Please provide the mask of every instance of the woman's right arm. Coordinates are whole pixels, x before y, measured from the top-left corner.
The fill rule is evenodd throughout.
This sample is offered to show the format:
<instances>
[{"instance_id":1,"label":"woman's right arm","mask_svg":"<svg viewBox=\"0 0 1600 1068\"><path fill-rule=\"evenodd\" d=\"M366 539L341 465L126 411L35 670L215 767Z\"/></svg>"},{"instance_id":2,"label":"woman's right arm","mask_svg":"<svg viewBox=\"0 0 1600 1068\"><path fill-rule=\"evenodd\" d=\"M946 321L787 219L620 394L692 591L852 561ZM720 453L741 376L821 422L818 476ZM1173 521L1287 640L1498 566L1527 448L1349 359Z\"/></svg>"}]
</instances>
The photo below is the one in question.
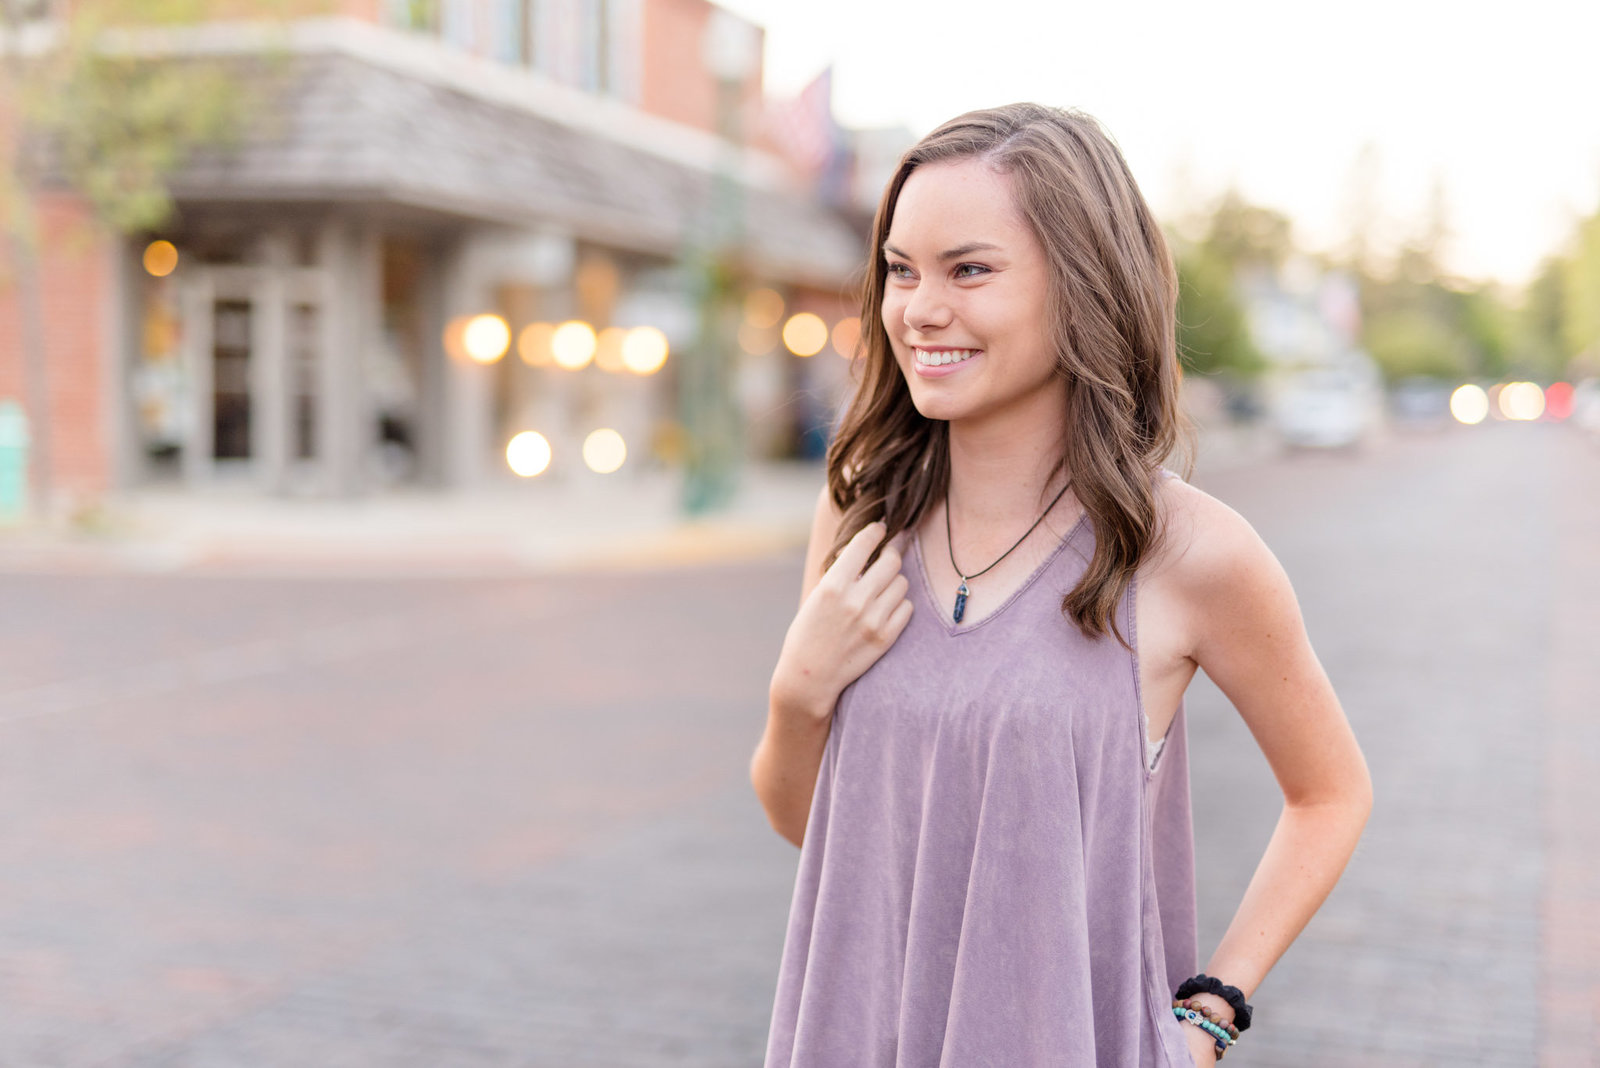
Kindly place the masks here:
<instances>
[{"instance_id":1,"label":"woman's right arm","mask_svg":"<svg viewBox=\"0 0 1600 1068\"><path fill-rule=\"evenodd\" d=\"M774 830L797 846L802 844L823 752L839 695L893 644L909 620L912 609L898 551L887 546L869 568L865 565L885 534L883 523L871 523L852 538L829 569L822 568L841 521L825 489L819 498L806 559L800 608L789 628L770 685L767 725L751 761L751 782Z\"/></svg>"}]
</instances>

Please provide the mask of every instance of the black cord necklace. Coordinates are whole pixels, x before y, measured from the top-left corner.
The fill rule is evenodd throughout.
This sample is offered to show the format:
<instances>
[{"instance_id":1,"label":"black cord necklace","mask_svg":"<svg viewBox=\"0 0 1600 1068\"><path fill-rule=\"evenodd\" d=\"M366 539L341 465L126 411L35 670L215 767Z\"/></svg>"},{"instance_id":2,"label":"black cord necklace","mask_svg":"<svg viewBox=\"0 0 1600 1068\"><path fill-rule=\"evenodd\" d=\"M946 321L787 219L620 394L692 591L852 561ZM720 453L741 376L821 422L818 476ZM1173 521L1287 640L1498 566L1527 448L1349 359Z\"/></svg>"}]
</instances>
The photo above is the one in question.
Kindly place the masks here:
<instances>
[{"instance_id":1,"label":"black cord necklace","mask_svg":"<svg viewBox=\"0 0 1600 1068\"><path fill-rule=\"evenodd\" d=\"M987 567L970 575L964 574L954 560L953 551L953 539L951 535L949 494L947 489L945 504L945 512L947 539L947 548L951 565L961 579L957 592L952 619L957 625L962 622L969 593L967 584L968 580L977 578L991 570L1020 545L1038 527L1071 485L1070 478L1040 516L1022 537Z\"/></svg>"}]
</instances>

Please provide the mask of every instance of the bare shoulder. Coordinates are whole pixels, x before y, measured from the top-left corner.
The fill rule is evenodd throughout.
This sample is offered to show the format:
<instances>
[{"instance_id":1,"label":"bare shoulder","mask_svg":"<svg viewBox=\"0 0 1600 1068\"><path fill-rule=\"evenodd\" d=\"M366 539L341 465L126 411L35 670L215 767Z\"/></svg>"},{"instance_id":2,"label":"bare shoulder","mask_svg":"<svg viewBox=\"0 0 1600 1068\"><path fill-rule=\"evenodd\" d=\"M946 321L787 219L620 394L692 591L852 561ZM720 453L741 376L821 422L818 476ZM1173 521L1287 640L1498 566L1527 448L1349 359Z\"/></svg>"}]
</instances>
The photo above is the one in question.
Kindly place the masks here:
<instances>
[{"instance_id":1,"label":"bare shoulder","mask_svg":"<svg viewBox=\"0 0 1600 1068\"><path fill-rule=\"evenodd\" d=\"M819 493L815 508L804 568L801 599L802 603L821 578L825 570L824 564L838 532L843 517L834 504L828 488L825 484Z\"/></svg>"},{"instance_id":2,"label":"bare shoulder","mask_svg":"<svg viewBox=\"0 0 1600 1068\"><path fill-rule=\"evenodd\" d=\"M1161 532L1146 570L1152 597L1170 617L1175 631L1169 637L1186 657L1202 663L1238 636L1251 632L1280 634L1300 630L1299 609L1289 580L1278 560L1247 520L1223 502L1175 477L1163 478L1156 492Z\"/></svg>"},{"instance_id":3,"label":"bare shoulder","mask_svg":"<svg viewBox=\"0 0 1600 1068\"><path fill-rule=\"evenodd\" d=\"M1182 587L1204 589L1238 580L1241 574L1266 566L1277 567L1275 558L1249 522L1223 502L1177 477L1163 477L1156 488L1159 534L1150 562L1150 572Z\"/></svg>"}]
</instances>

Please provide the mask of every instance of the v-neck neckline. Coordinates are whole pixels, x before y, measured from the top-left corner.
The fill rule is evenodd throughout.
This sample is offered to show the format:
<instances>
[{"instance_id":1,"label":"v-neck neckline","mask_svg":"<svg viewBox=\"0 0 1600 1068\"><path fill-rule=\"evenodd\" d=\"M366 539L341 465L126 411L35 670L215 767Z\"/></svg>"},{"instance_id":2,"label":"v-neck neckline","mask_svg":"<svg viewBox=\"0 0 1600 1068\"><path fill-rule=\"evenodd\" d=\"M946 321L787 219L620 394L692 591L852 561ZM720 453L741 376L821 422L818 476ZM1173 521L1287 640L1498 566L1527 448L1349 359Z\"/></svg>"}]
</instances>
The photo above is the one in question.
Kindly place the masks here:
<instances>
[{"instance_id":1,"label":"v-neck neckline","mask_svg":"<svg viewBox=\"0 0 1600 1068\"><path fill-rule=\"evenodd\" d=\"M942 600L935 595L921 544L920 531L912 530L912 546L925 597L938 615L939 622L947 635L953 638L978 630L1002 614L1026 591L1034 584L1072 540L1088 518L1087 510L1083 510L1068 531L1022 583L998 607L975 622L964 624L953 623Z\"/></svg>"}]
</instances>

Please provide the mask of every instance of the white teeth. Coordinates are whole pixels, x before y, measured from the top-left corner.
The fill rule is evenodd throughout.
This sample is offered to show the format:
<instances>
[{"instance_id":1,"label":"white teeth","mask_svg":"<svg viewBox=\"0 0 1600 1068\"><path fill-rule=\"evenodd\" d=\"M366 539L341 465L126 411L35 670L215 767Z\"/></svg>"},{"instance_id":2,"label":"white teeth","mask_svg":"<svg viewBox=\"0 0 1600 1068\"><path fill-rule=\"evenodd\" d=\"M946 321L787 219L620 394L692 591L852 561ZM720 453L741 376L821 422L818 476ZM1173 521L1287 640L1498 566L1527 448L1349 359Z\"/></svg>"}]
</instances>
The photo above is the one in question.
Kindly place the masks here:
<instances>
[{"instance_id":1,"label":"white teeth","mask_svg":"<svg viewBox=\"0 0 1600 1068\"><path fill-rule=\"evenodd\" d=\"M927 366L940 366L960 362L977 355L980 350L952 350L935 352L919 349L914 349L915 357L918 363Z\"/></svg>"}]
</instances>

